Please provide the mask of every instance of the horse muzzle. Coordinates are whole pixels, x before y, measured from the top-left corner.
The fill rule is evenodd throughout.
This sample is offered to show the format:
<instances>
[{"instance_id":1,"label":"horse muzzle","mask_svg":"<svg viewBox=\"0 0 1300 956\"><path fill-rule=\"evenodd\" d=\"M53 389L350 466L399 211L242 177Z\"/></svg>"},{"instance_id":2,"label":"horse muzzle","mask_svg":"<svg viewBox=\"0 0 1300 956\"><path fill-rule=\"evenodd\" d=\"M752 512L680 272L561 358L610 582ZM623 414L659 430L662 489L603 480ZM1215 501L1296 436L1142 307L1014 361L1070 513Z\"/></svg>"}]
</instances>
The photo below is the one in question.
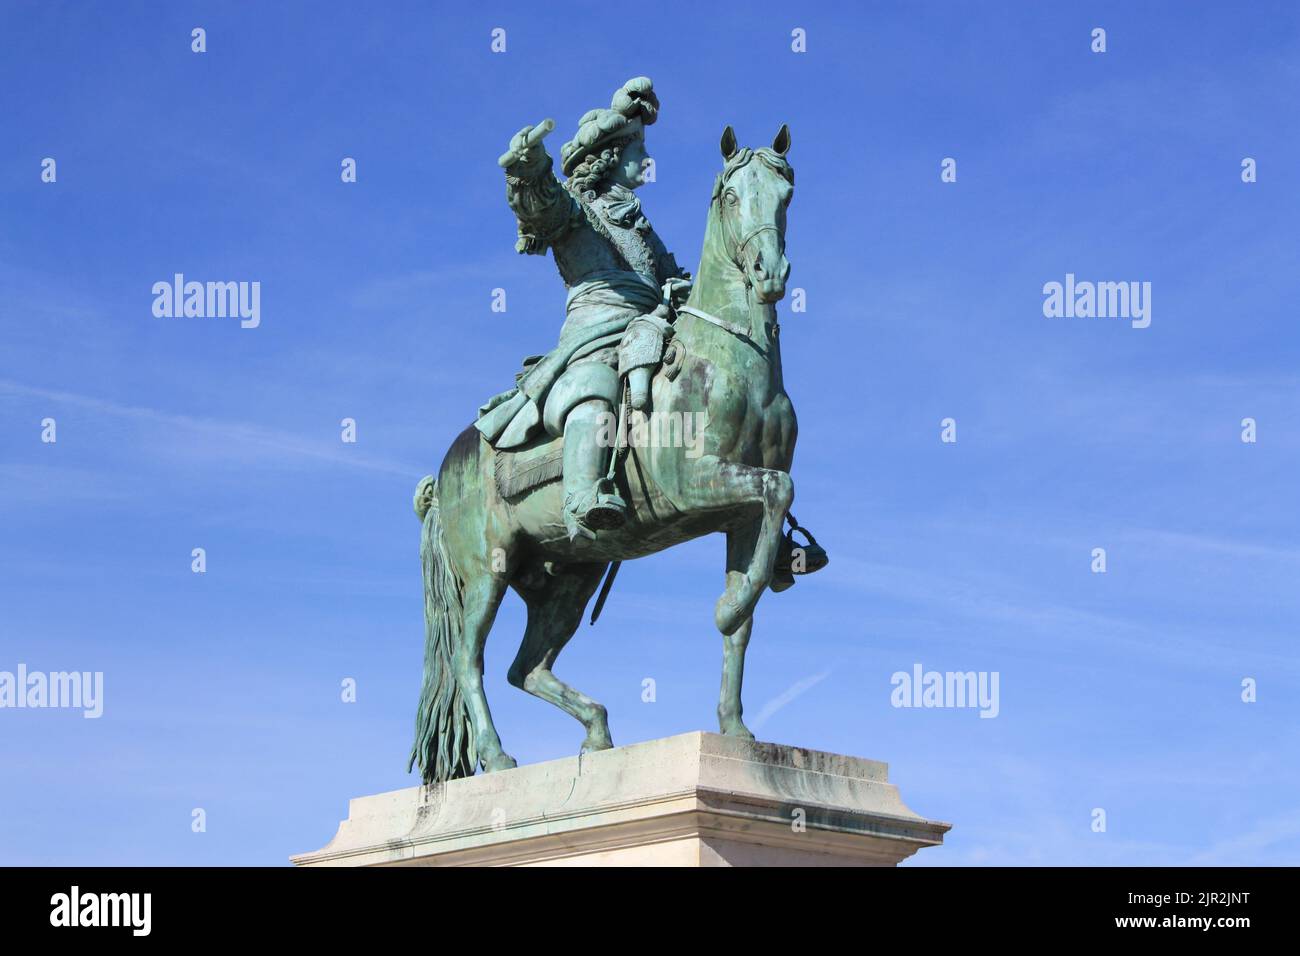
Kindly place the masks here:
<instances>
[{"instance_id":1,"label":"horse muzzle","mask_svg":"<svg viewBox=\"0 0 1300 956\"><path fill-rule=\"evenodd\" d=\"M761 257L755 261L750 279L758 302L765 304L771 304L779 301L784 297L786 284L790 271L790 262L782 255L779 261L779 267L773 272L765 269Z\"/></svg>"}]
</instances>

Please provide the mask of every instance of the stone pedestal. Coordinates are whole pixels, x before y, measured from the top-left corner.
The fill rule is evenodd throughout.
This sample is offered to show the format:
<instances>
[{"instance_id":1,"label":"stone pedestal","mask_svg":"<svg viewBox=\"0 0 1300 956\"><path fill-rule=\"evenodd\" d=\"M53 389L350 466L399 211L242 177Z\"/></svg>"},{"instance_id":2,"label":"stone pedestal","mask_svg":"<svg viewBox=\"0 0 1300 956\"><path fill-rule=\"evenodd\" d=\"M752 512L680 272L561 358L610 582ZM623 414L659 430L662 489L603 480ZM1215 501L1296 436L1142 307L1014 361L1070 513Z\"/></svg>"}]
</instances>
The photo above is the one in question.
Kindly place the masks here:
<instances>
[{"instance_id":1,"label":"stone pedestal","mask_svg":"<svg viewBox=\"0 0 1300 956\"><path fill-rule=\"evenodd\" d=\"M941 845L950 824L924 819L907 808L887 778L887 764L853 757L697 732L425 787L416 787L350 800L349 815L327 847L291 858L298 866L591 866L892 866L924 847Z\"/></svg>"}]
</instances>

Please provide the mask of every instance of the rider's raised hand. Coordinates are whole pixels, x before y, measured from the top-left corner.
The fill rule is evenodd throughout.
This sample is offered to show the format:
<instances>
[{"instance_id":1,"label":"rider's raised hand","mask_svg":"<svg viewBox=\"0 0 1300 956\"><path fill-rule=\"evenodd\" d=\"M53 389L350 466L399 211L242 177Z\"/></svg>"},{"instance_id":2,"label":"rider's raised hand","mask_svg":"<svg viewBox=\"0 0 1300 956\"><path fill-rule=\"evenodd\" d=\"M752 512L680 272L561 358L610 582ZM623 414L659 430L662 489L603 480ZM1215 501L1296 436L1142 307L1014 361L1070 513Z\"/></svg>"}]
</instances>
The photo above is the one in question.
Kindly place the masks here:
<instances>
[{"instance_id":1,"label":"rider's raised hand","mask_svg":"<svg viewBox=\"0 0 1300 956\"><path fill-rule=\"evenodd\" d=\"M542 142L543 137L554 129L554 121L547 120L536 126L525 126L511 139L508 151L499 158L499 163L509 175L525 178L531 178L540 172L545 167L548 157Z\"/></svg>"}]
</instances>

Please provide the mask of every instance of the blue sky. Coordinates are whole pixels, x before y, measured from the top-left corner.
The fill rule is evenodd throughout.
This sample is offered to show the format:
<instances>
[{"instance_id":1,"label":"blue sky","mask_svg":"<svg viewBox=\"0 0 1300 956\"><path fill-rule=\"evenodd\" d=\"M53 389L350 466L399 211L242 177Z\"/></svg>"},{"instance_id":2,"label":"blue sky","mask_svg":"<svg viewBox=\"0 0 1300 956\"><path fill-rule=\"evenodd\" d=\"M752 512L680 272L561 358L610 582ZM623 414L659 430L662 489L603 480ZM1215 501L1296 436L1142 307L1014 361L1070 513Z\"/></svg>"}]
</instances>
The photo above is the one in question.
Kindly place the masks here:
<instances>
[{"instance_id":1,"label":"blue sky","mask_svg":"<svg viewBox=\"0 0 1300 956\"><path fill-rule=\"evenodd\" d=\"M944 849L923 851L914 864L1300 864L1297 468L1300 456L1296 162L1300 161L1300 17L1292 4L820 4L750 3L722 14L702 5L526 5L150 3L6 3L0 20L0 669L103 671L105 714L0 709L0 864L273 864L327 842L351 797L415 784L404 772L420 678L422 607L412 491L485 398L506 386L521 357L550 347L562 319L564 290L551 262L517 254L497 158L519 126L554 116L552 151L629 76L651 75L664 108L647 141L658 175L641 193L648 216L687 269L698 258L722 126L761 146L788 121L797 178L787 249L808 312L782 311L786 385L800 416L795 512L832 553L829 569L761 602L747 664L746 701L760 738L884 760L913 810L955 824ZM722 581L723 541L712 537L625 567L599 626L582 629L558 663L559 675L608 705L616 744L713 728L722 645L711 616ZM488 644L488 693L507 750L526 763L575 753L583 732L567 715L505 684L524 618L512 595ZM193 279L261 282L261 324L153 317L151 286L180 272ZM1000 714L892 708L890 675L914 666L1000 674ZM1042 285L1065 278L1152 283L1151 327L1110 319L1045 319ZM358 182L340 182L341 158L357 159ZM507 29L507 53L489 52L492 28ZM957 183L939 181L942 158L957 159ZM1257 159L1258 183L1241 182L1242 158ZM56 158L57 183L40 182L42 158ZM1258 442L1240 441L1242 418L1257 419ZM208 572L191 573L192 548L206 548ZM207 53L190 52L194 26L207 29ZM342 418L357 420L357 443L340 442ZM1107 573L1090 572L1093 548L1107 549ZM939 441L944 417L957 420L957 443ZM508 290L508 312L489 310L495 287ZM790 52L793 28L807 30L807 53ZM1096 26L1107 29L1107 53L1089 51ZM191 833L192 809L207 811L207 833ZM57 443L41 442L43 418L57 420ZM342 704L339 682L351 677L359 700ZM1258 702L1240 700L1245 677L1258 681ZM657 702L640 701L645 677L657 681Z\"/></svg>"}]
</instances>

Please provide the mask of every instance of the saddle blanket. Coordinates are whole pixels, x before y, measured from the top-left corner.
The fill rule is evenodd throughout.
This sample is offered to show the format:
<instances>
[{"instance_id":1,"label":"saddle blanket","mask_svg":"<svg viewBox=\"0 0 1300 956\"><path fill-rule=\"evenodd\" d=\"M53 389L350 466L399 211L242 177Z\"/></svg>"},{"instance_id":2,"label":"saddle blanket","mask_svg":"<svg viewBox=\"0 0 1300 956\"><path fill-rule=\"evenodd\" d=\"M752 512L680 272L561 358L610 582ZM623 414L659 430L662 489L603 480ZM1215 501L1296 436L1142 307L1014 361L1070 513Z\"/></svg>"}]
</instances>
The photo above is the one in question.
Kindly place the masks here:
<instances>
[{"instance_id":1,"label":"saddle blanket","mask_svg":"<svg viewBox=\"0 0 1300 956\"><path fill-rule=\"evenodd\" d=\"M562 477L564 440L561 436L515 451L496 450L494 468L498 492L504 498L512 498Z\"/></svg>"}]
</instances>

